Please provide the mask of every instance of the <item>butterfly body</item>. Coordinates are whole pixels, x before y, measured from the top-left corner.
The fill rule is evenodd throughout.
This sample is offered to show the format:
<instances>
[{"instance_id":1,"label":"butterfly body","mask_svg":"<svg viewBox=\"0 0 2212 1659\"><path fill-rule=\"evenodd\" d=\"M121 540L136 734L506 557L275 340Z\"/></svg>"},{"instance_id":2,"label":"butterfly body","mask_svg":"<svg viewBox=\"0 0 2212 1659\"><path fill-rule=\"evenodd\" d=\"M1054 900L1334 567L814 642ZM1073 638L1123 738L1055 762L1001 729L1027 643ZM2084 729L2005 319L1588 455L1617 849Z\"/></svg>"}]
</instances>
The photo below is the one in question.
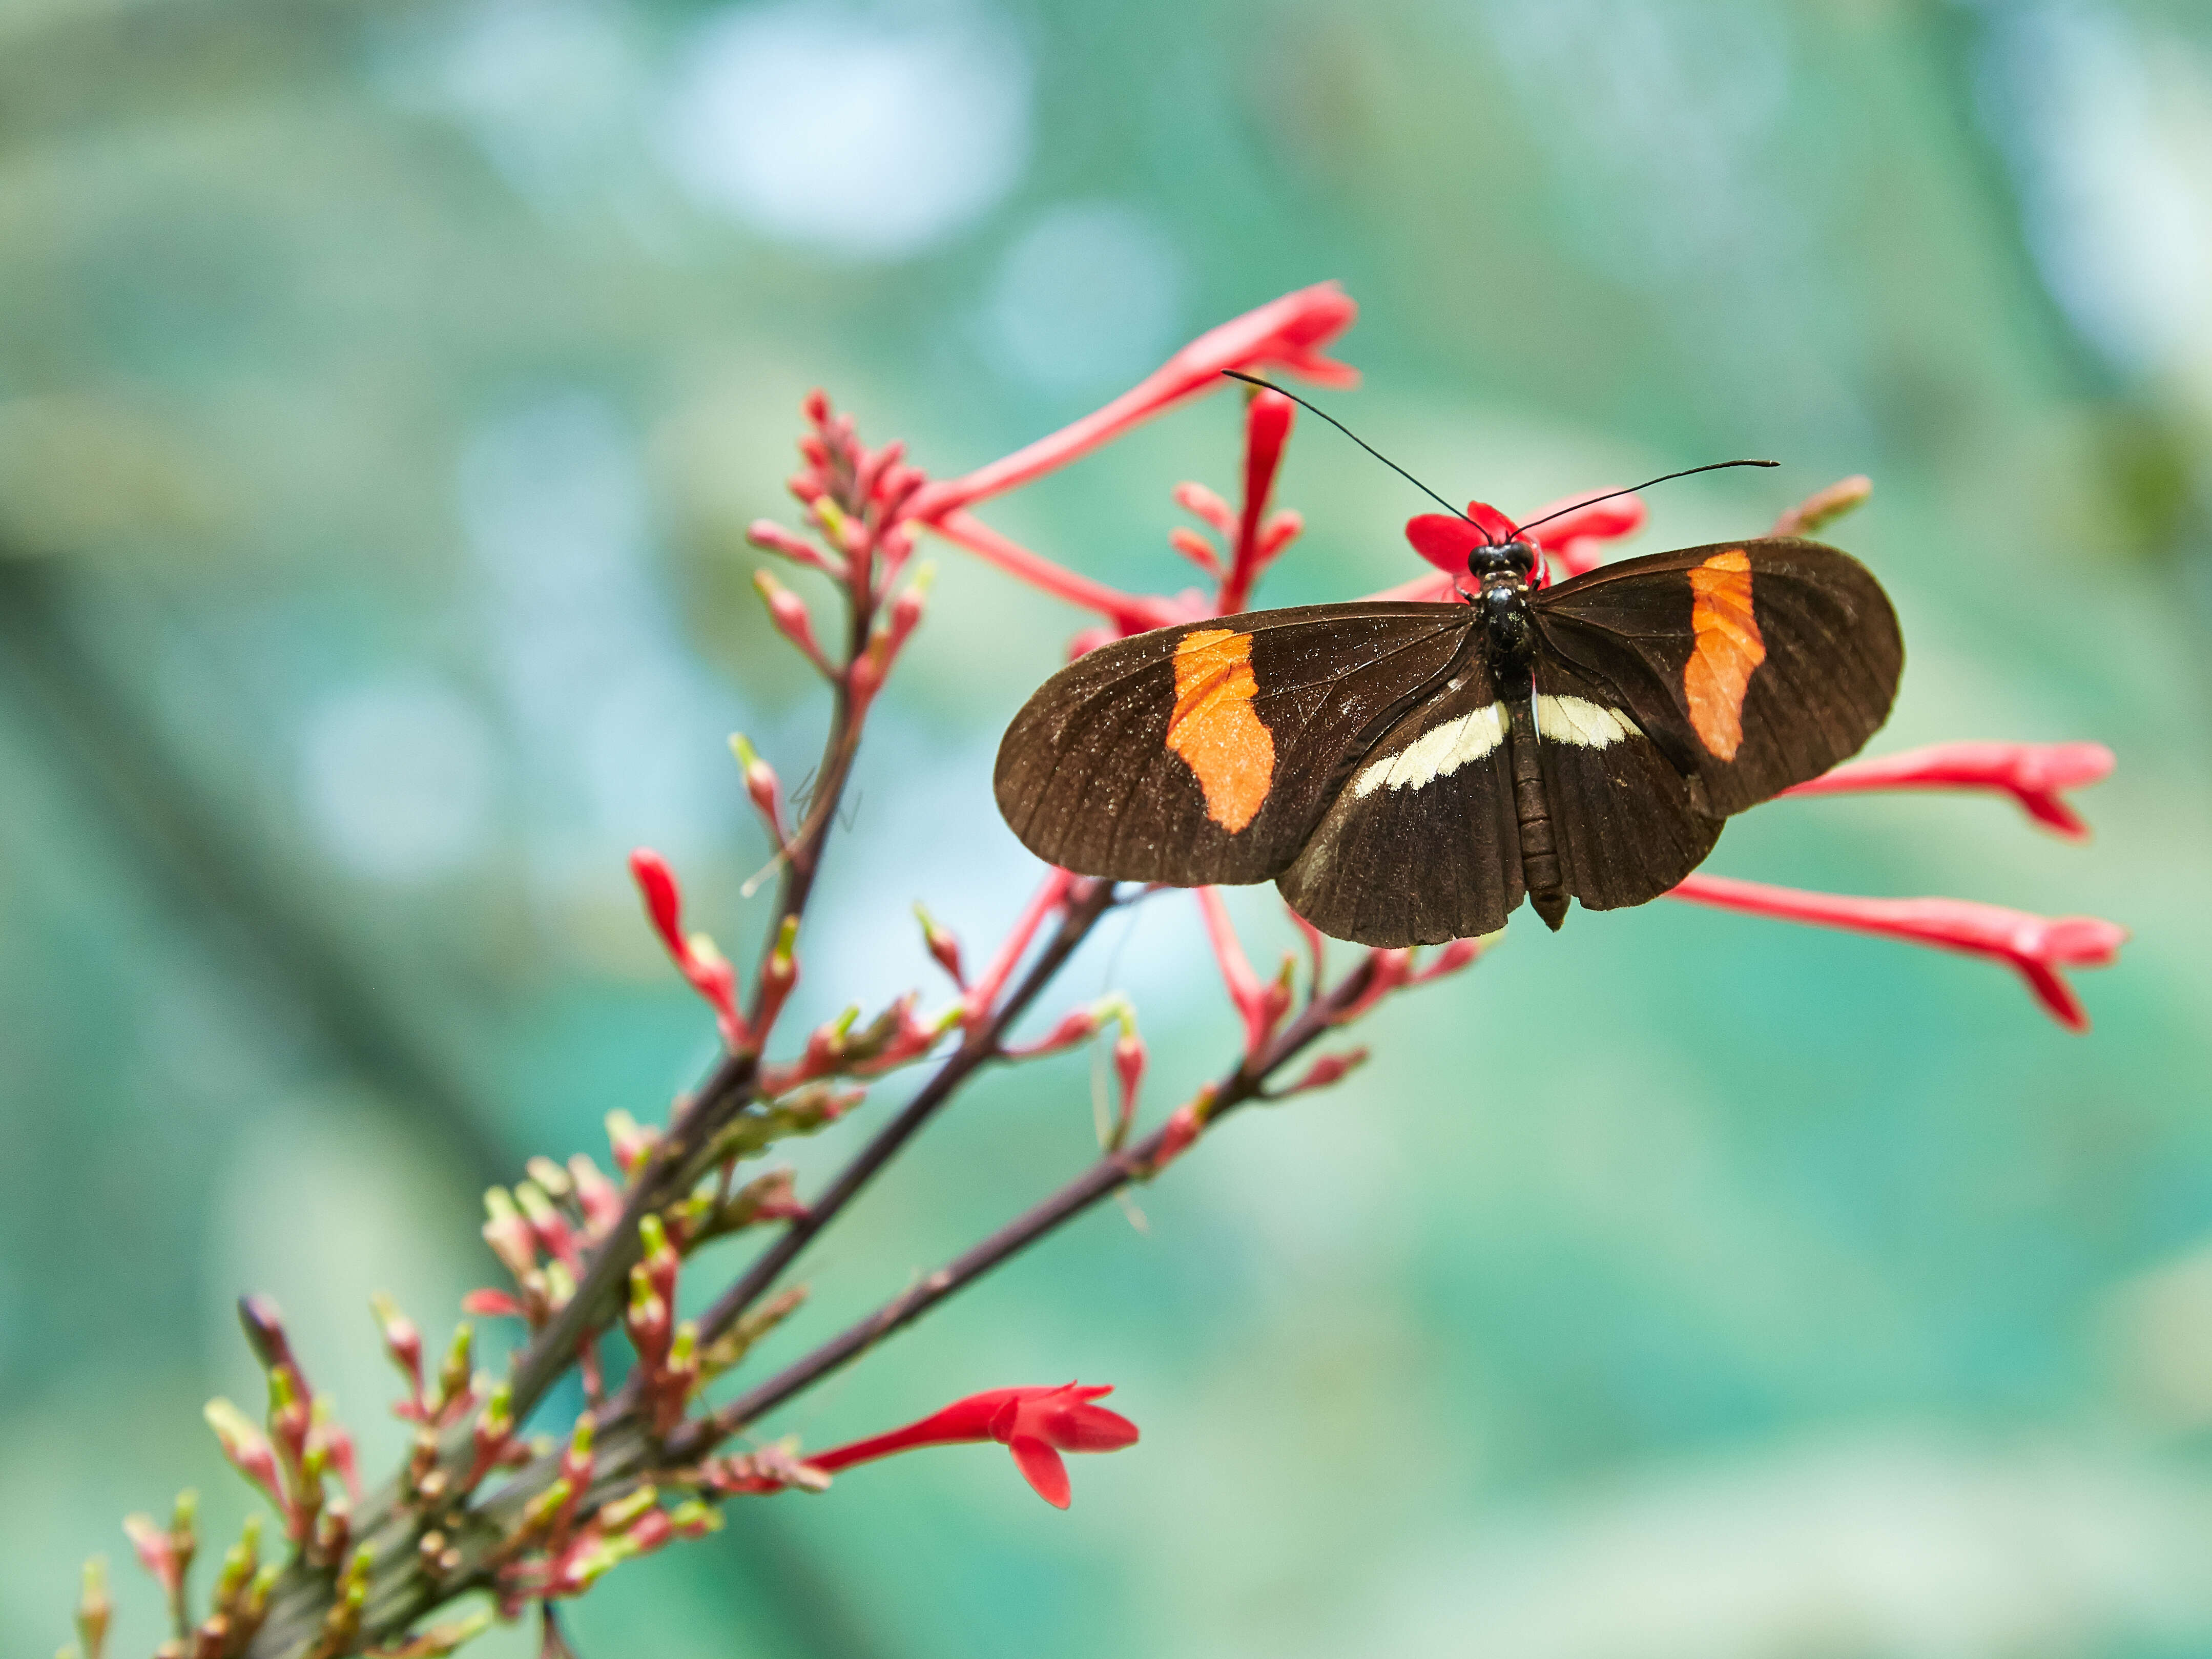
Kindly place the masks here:
<instances>
[{"instance_id":1,"label":"butterfly body","mask_svg":"<svg viewBox=\"0 0 2212 1659\"><path fill-rule=\"evenodd\" d=\"M1485 544L1468 556L1474 592L1456 604L1359 603L1258 612L1164 629L1100 647L1053 676L1014 720L1000 747L994 787L1007 823L1040 857L1088 875L1188 885L1274 879L1292 907L1327 933L1397 947L1494 932L1524 897L1555 930L1573 898L1592 909L1642 903L1676 884L1710 853L1725 817L1854 753L1887 715L1903 660L1894 617L1877 582L1847 554L1809 542L1777 537L1625 561L1547 589L1531 586L1536 553L1522 542Z\"/></svg>"}]
</instances>

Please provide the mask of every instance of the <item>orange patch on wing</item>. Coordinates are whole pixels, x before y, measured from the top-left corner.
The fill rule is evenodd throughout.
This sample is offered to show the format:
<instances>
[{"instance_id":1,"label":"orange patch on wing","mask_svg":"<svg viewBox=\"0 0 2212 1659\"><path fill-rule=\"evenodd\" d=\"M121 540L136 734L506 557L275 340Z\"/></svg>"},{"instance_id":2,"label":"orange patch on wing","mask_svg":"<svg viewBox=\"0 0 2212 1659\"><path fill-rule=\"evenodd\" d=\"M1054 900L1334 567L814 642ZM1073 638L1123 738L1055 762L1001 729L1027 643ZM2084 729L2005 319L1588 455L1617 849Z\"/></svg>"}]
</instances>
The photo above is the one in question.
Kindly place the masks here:
<instances>
[{"instance_id":1,"label":"orange patch on wing","mask_svg":"<svg viewBox=\"0 0 2212 1659\"><path fill-rule=\"evenodd\" d=\"M1741 746L1742 708L1752 674L1767 654L1753 614L1752 572L1747 556L1738 548L1716 555L1689 572L1693 594L1693 647L1684 672L1684 688L1692 727L1708 750L1723 761L1732 760Z\"/></svg>"},{"instance_id":2,"label":"orange patch on wing","mask_svg":"<svg viewBox=\"0 0 2212 1659\"><path fill-rule=\"evenodd\" d=\"M1175 659L1176 704L1168 724L1165 745L1189 766L1201 785L1208 817L1233 834L1243 830L1258 812L1271 787L1274 762L1273 738L1250 706L1258 687L1250 665L1251 635L1218 629L1194 630L1178 644Z\"/></svg>"}]
</instances>

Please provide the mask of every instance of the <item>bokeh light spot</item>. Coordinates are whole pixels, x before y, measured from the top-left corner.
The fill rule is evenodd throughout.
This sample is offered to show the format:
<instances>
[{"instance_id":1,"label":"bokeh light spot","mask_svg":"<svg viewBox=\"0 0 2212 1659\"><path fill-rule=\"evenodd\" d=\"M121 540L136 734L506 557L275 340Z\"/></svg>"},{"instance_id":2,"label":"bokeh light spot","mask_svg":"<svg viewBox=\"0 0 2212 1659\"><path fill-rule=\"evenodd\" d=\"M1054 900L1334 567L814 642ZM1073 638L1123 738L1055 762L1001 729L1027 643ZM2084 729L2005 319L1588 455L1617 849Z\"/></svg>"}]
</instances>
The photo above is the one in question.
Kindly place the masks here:
<instances>
[{"instance_id":1,"label":"bokeh light spot","mask_svg":"<svg viewBox=\"0 0 2212 1659\"><path fill-rule=\"evenodd\" d=\"M322 842L337 860L356 873L396 884L416 882L449 872L468 862L485 843L491 816L494 746L479 715L458 693L434 683L395 681L373 684L342 695L313 712L302 735L301 788L303 811Z\"/></svg>"},{"instance_id":2,"label":"bokeh light spot","mask_svg":"<svg viewBox=\"0 0 2212 1659\"><path fill-rule=\"evenodd\" d=\"M732 9L702 27L683 60L661 131L663 153L680 183L696 198L777 240L858 259L892 259L915 252L975 220L1001 199L1019 177L1029 153L1029 70L1025 56L1006 31L975 15L908 27L888 25L840 7L805 3Z\"/></svg>"},{"instance_id":3,"label":"bokeh light spot","mask_svg":"<svg viewBox=\"0 0 2212 1659\"><path fill-rule=\"evenodd\" d=\"M1063 204L1043 214L1023 233L1006 254L987 304L986 325L990 343L1007 370L1041 387L1058 391L1087 390L1133 379L1156 366L1177 343L1183 283L1181 259L1164 233L1146 216L1111 202Z\"/></svg>"}]
</instances>

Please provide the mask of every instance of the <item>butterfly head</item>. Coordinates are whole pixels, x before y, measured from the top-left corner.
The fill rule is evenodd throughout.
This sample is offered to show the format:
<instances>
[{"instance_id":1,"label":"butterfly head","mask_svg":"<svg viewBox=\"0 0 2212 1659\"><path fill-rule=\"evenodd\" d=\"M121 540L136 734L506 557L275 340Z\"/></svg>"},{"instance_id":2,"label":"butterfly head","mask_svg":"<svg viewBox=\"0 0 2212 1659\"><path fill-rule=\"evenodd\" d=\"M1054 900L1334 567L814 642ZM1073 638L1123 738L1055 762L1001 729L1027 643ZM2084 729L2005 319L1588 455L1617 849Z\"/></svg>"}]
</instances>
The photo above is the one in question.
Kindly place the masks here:
<instances>
[{"instance_id":1,"label":"butterfly head","mask_svg":"<svg viewBox=\"0 0 2212 1659\"><path fill-rule=\"evenodd\" d=\"M1486 586L1496 583L1524 584L1534 574L1540 555L1532 543L1517 538L1479 545L1469 550L1468 561L1469 575Z\"/></svg>"}]
</instances>

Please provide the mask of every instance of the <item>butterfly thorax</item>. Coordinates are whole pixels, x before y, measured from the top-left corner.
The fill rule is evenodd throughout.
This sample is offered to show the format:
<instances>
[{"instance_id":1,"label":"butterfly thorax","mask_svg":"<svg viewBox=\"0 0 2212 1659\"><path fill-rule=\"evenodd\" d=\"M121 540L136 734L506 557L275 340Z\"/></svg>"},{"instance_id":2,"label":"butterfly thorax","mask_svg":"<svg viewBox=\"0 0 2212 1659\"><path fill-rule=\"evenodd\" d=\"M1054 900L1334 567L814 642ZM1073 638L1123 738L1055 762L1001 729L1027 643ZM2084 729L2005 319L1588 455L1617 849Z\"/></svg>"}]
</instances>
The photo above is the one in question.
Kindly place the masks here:
<instances>
[{"instance_id":1,"label":"butterfly thorax","mask_svg":"<svg viewBox=\"0 0 2212 1659\"><path fill-rule=\"evenodd\" d=\"M1486 660L1495 680L1503 686L1525 682L1533 663L1536 641L1528 606L1528 581L1537 554L1528 543L1516 542L1476 548L1468 556L1469 573L1480 585L1474 603L1483 621Z\"/></svg>"}]
</instances>

